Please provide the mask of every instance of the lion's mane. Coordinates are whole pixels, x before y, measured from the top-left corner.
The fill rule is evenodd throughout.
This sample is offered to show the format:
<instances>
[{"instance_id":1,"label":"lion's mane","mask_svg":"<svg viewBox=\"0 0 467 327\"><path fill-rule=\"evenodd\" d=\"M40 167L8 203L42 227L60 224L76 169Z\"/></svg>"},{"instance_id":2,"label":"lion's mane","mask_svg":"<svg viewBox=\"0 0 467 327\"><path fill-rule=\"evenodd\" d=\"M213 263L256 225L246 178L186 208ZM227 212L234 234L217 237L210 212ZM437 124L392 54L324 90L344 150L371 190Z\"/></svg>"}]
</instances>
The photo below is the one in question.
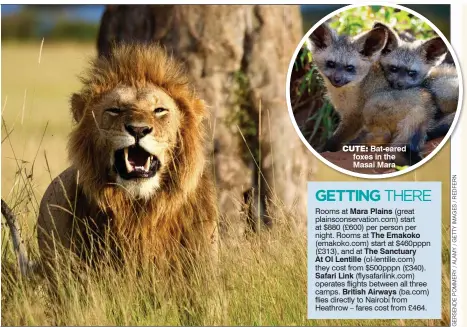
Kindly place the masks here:
<instances>
[{"instance_id":1,"label":"lion's mane","mask_svg":"<svg viewBox=\"0 0 467 327\"><path fill-rule=\"evenodd\" d=\"M71 97L71 109L75 124L70 135L68 146L70 160L76 172L79 188L76 207L77 215L92 226L103 226L112 232L113 237L144 257L171 258L178 248L182 247L198 250L202 249L203 241L214 242L217 216L215 189L204 154L204 139L203 120L207 114L204 102L198 98L180 64L166 53L164 49L157 45L130 45L117 46L109 57L99 57L92 61L89 68L81 78L82 90ZM181 113L181 125L178 134L176 146L167 165L167 173L161 182L159 188L149 200L131 198L124 189L108 180L109 159L106 154L105 143L99 140L100 131L92 108L107 93L122 85L140 88L150 85L158 86L174 99Z\"/></svg>"}]
</instances>

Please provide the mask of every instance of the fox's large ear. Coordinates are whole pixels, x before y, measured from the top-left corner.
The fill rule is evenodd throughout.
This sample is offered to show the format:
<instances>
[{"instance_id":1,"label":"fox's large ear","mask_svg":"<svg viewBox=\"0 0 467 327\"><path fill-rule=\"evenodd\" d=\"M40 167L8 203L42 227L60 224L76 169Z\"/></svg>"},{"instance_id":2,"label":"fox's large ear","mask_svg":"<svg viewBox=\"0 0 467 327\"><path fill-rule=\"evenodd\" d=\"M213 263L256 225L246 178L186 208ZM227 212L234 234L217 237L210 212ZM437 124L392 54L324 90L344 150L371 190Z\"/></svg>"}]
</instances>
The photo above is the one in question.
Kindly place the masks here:
<instances>
[{"instance_id":1,"label":"fox's large ear","mask_svg":"<svg viewBox=\"0 0 467 327\"><path fill-rule=\"evenodd\" d=\"M325 49L331 44L333 36L333 31L326 25L328 24L322 24L316 28L310 36L311 46L312 49Z\"/></svg>"},{"instance_id":2,"label":"fox's large ear","mask_svg":"<svg viewBox=\"0 0 467 327\"><path fill-rule=\"evenodd\" d=\"M382 51L386 44L387 40L387 36L388 34L386 28L379 27L371 30L356 39L355 43L359 49L360 53L365 56L370 57L377 53Z\"/></svg>"},{"instance_id":3,"label":"fox's large ear","mask_svg":"<svg viewBox=\"0 0 467 327\"><path fill-rule=\"evenodd\" d=\"M427 63L435 64L441 60L448 51L447 47L443 40L439 37L435 37L425 42L420 46L420 50Z\"/></svg>"},{"instance_id":4,"label":"fox's large ear","mask_svg":"<svg viewBox=\"0 0 467 327\"><path fill-rule=\"evenodd\" d=\"M79 123L82 117L83 117L85 106L85 102L81 95L76 93L73 93L70 99L71 109L73 117L76 123Z\"/></svg>"},{"instance_id":5,"label":"fox's large ear","mask_svg":"<svg viewBox=\"0 0 467 327\"><path fill-rule=\"evenodd\" d=\"M400 43L400 40L398 35L392 28L387 25L380 22L375 22L372 28L374 29L378 28L382 28L386 29L387 33L387 39L386 44L382 51L382 54L386 54L392 51L398 47Z\"/></svg>"}]
</instances>

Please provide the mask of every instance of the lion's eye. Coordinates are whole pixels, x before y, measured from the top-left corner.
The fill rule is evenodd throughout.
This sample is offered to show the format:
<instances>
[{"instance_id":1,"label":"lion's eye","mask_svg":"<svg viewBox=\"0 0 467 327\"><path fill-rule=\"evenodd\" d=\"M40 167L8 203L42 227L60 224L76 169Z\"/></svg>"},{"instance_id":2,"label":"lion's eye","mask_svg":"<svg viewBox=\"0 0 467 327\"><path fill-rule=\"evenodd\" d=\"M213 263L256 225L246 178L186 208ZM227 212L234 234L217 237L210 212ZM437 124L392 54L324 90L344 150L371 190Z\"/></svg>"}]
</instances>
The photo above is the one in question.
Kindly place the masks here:
<instances>
[{"instance_id":1,"label":"lion's eye","mask_svg":"<svg viewBox=\"0 0 467 327\"><path fill-rule=\"evenodd\" d=\"M169 110L168 109L161 107L157 107L159 108L154 109L154 112L156 115L160 115L165 113Z\"/></svg>"},{"instance_id":2,"label":"lion's eye","mask_svg":"<svg viewBox=\"0 0 467 327\"><path fill-rule=\"evenodd\" d=\"M121 109L116 107L111 107L113 108L109 108L104 111L106 112L114 116L115 116L121 113L122 111Z\"/></svg>"}]
</instances>

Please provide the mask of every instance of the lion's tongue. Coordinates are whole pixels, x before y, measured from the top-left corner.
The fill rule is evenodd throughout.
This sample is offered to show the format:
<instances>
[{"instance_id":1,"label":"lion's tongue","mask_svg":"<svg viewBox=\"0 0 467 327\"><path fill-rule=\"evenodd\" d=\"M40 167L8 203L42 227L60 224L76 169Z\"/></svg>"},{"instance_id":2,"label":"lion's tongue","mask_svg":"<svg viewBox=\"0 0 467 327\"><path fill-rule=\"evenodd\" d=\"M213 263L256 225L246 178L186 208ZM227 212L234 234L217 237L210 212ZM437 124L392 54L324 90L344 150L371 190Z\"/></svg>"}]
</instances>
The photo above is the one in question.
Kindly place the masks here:
<instances>
[{"instance_id":1,"label":"lion's tongue","mask_svg":"<svg viewBox=\"0 0 467 327\"><path fill-rule=\"evenodd\" d=\"M150 164L150 156L145 150L140 147L131 147L129 148L125 148L125 159L127 171L130 173L134 170L143 170L148 171Z\"/></svg>"}]
</instances>

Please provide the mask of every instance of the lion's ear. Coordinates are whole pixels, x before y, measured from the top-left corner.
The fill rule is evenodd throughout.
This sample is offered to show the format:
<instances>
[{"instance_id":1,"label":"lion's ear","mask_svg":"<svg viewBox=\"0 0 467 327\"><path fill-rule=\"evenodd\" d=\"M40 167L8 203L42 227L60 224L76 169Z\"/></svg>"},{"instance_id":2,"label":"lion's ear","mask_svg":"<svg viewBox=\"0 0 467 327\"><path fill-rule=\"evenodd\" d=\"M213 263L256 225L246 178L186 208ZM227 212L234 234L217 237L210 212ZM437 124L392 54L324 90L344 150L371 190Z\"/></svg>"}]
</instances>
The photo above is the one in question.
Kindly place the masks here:
<instances>
[{"instance_id":1,"label":"lion's ear","mask_svg":"<svg viewBox=\"0 0 467 327\"><path fill-rule=\"evenodd\" d=\"M197 98L199 99L195 99L193 103L193 111L195 114L197 121L200 122L207 116L207 106L204 100Z\"/></svg>"},{"instance_id":2,"label":"lion's ear","mask_svg":"<svg viewBox=\"0 0 467 327\"><path fill-rule=\"evenodd\" d=\"M71 110L73 115L73 119L78 123L81 119L83 117L85 105L85 101L84 100L80 94L74 93L71 97L70 101L71 105Z\"/></svg>"}]
</instances>

